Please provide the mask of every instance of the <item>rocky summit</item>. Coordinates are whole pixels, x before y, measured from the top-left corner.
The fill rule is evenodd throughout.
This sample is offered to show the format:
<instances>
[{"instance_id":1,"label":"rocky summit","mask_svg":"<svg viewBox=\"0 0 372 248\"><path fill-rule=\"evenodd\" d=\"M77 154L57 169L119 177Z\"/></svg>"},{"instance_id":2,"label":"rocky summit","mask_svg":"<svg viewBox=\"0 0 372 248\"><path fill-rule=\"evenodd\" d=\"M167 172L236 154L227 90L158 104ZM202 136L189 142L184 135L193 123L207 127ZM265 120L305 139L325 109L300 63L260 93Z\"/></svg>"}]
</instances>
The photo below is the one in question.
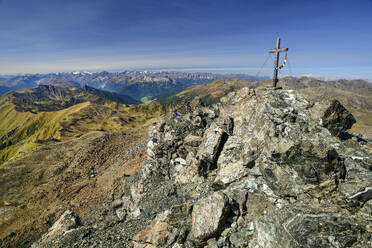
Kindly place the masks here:
<instances>
[{"instance_id":1,"label":"rocky summit","mask_svg":"<svg viewBox=\"0 0 372 248\"><path fill-rule=\"evenodd\" d=\"M99 223L85 224L71 211L67 210L32 247L130 247L141 248L164 247L178 248L205 247L249 247L256 248L289 247L330 247L334 248L349 247L372 247L372 141L346 133L355 122L354 117L336 99L310 102L294 90L259 87L254 89L244 88L230 93L221 99L221 103L208 107L197 106L192 112L177 118L171 111L164 120L153 124L149 131L147 150L148 159L143 165L140 173L126 177L125 183L120 185L122 194L113 196L111 209Z\"/></svg>"}]
</instances>

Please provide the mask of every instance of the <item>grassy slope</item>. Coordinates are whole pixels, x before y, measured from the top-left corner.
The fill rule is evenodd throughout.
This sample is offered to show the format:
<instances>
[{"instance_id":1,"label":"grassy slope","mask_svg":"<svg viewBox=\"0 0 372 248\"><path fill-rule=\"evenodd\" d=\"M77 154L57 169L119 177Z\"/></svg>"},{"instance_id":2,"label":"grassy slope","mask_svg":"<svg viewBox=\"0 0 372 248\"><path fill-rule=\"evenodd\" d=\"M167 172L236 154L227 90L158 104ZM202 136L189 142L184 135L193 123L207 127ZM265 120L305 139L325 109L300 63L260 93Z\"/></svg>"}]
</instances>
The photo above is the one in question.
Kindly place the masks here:
<instances>
[{"instance_id":1,"label":"grassy slope","mask_svg":"<svg viewBox=\"0 0 372 248\"><path fill-rule=\"evenodd\" d=\"M75 88L68 88L58 87L51 85L41 85L36 87L30 88L24 90L14 91L8 93L0 99L0 104L7 102L12 102L17 106L17 110L24 112L28 111L34 113L61 110L70 107L79 103L90 101L96 103L104 103L105 100L115 101L124 104L134 104L141 103L128 96L100 90L86 86Z\"/></svg>"},{"instance_id":2,"label":"grassy slope","mask_svg":"<svg viewBox=\"0 0 372 248\"><path fill-rule=\"evenodd\" d=\"M43 141L53 138L60 140L67 140L78 137L88 132L97 130L111 132L132 128L143 125L151 119L164 113L163 107L158 104L154 104L149 106L139 105L128 105L107 101L102 105L89 102L84 102L62 110L51 112L40 112L36 114L16 111L14 104L7 102L0 106L0 164L8 160L17 158L42 145Z\"/></svg>"},{"instance_id":3,"label":"grassy slope","mask_svg":"<svg viewBox=\"0 0 372 248\"><path fill-rule=\"evenodd\" d=\"M13 157L17 157L33 149L37 146L36 140L44 140L53 137L59 139L61 138L58 132L62 127L59 122L66 116L78 111L89 103L79 104L64 110L53 112L42 112L37 114L33 114L29 112L19 112L15 110L16 107L10 102L0 106L0 136L1 141L0 145L3 149L0 150L0 162L3 162Z\"/></svg>"},{"instance_id":4,"label":"grassy slope","mask_svg":"<svg viewBox=\"0 0 372 248\"><path fill-rule=\"evenodd\" d=\"M38 102L39 106L34 105L33 113L29 111L20 111L8 95L0 98L0 247L28 247L31 242L39 238L42 232L45 232L51 223L67 209L71 209L78 214L83 222L98 222L97 218L106 211L111 199L112 189L124 184L123 180L125 175L137 173L145 158L145 148L132 155L124 157L126 151L134 147L145 140L147 136L147 125L165 113L165 108L158 103L148 105L128 105L101 99L97 102L86 101L57 111L35 111L46 106L60 108L59 102L52 106L50 101ZM89 174L93 166L98 175L92 180ZM16 236L10 234L14 232Z\"/></svg>"},{"instance_id":5,"label":"grassy slope","mask_svg":"<svg viewBox=\"0 0 372 248\"><path fill-rule=\"evenodd\" d=\"M357 110L351 109L350 110L350 111L353 115L357 121L350 130L351 133L358 134L362 134L364 138L365 137L371 139L372 139L372 111Z\"/></svg>"},{"instance_id":6,"label":"grassy slope","mask_svg":"<svg viewBox=\"0 0 372 248\"><path fill-rule=\"evenodd\" d=\"M61 142L42 147L31 152L21 158L7 162L0 169L0 221L0 247L28 247L33 242L54 223L63 212L69 209L75 212L84 224L100 223L115 214L111 208L112 197L119 198L123 193L126 176L135 174L141 169L141 165L146 159L146 149L144 148L126 157L125 152L147 139L147 125L137 128L114 133L98 132L91 132L73 140ZM90 169L94 167L95 177L91 178ZM17 235L11 236L12 231Z\"/></svg>"}]
</instances>

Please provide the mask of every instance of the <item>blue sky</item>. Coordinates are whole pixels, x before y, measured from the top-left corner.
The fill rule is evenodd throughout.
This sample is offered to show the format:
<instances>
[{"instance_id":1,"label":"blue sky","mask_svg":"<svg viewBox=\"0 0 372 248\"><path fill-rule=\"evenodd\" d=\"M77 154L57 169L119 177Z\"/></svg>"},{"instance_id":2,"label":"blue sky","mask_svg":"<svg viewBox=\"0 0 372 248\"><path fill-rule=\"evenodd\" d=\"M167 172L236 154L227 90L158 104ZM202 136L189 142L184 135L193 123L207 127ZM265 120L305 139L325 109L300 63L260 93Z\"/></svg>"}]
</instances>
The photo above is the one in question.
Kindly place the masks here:
<instances>
[{"instance_id":1,"label":"blue sky","mask_svg":"<svg viewBox=\"0 0 372 248\"><path fill-rule=\"evenodd\" d=\"M275 38L279 34L282 39L282 45L289 47L288 60L291 70L283 70L282 74L293 75L307 74L372 79L372 0L335 0L311 1L289 0L282 1L264 0L155 0L0 0L0 74L50 72L84 70L88 71L138 69L163 69L226 72L241 72L255 75L268 57L267 50L275 46ZM272 61L270 57L260 75L271 75Z\"/></svg>"}]
</instances>

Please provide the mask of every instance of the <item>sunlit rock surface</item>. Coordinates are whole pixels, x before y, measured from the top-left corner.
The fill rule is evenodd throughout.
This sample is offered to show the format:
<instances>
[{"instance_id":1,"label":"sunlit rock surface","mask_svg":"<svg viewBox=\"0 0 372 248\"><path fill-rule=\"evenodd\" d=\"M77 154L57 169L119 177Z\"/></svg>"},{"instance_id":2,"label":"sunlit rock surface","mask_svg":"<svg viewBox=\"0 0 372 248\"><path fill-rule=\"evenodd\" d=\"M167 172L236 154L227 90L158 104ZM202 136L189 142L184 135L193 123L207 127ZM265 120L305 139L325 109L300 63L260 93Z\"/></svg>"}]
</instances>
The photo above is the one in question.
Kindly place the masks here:
<instances>
[{"instance_id":1,"label":"sunlit rock surface","mask_svg":"<svg viewBox=\"0 0 372 248\"><path fill-rule=\"evenodd\" d=\"M150 140L147 146L148 161L143 164L141 173L128 177L122 186L126 192L118 199L113 199L116 222L99 229L82 225L56 238L63 247L251 247L259 248L290 247L372 247L372 205L371 201L372 173L371 141L348 139L347 131L356 120L338 101L309 102L295 91L260 87L255 89L244 88L221 99L221 103L209 108L197 107L192 114L176 117L171 114L163 121L154 125L149 131ZM91 231L81 236L83 228ZM38 244L44 243L42 238Z\"/></svg>"}]
</instances>

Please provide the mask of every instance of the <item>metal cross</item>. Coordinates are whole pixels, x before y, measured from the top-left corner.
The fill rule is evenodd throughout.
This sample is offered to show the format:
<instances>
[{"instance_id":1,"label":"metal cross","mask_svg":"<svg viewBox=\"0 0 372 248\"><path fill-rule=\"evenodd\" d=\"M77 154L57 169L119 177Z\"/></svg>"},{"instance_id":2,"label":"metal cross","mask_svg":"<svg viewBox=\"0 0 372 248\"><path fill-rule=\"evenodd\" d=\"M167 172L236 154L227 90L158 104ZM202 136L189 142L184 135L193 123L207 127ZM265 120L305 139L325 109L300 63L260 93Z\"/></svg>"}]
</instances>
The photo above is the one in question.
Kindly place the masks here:
<instances>
[{"instance_id":1,"label":"metal cross","mask_svg":"<svg viewBox=\"0 0 372 248\"><path fill-rule=\"evenodd\" d=\"M280 39L278 36L276 44L276 49L269 50L269 53L276 53L276 55L274 63L274 67L273 84L274 89L277 85L278 79L277 80L278 72L279 58L280 52L284 52L288 51L288 48L280 48Z\"/></svg>"}]
</instances>

